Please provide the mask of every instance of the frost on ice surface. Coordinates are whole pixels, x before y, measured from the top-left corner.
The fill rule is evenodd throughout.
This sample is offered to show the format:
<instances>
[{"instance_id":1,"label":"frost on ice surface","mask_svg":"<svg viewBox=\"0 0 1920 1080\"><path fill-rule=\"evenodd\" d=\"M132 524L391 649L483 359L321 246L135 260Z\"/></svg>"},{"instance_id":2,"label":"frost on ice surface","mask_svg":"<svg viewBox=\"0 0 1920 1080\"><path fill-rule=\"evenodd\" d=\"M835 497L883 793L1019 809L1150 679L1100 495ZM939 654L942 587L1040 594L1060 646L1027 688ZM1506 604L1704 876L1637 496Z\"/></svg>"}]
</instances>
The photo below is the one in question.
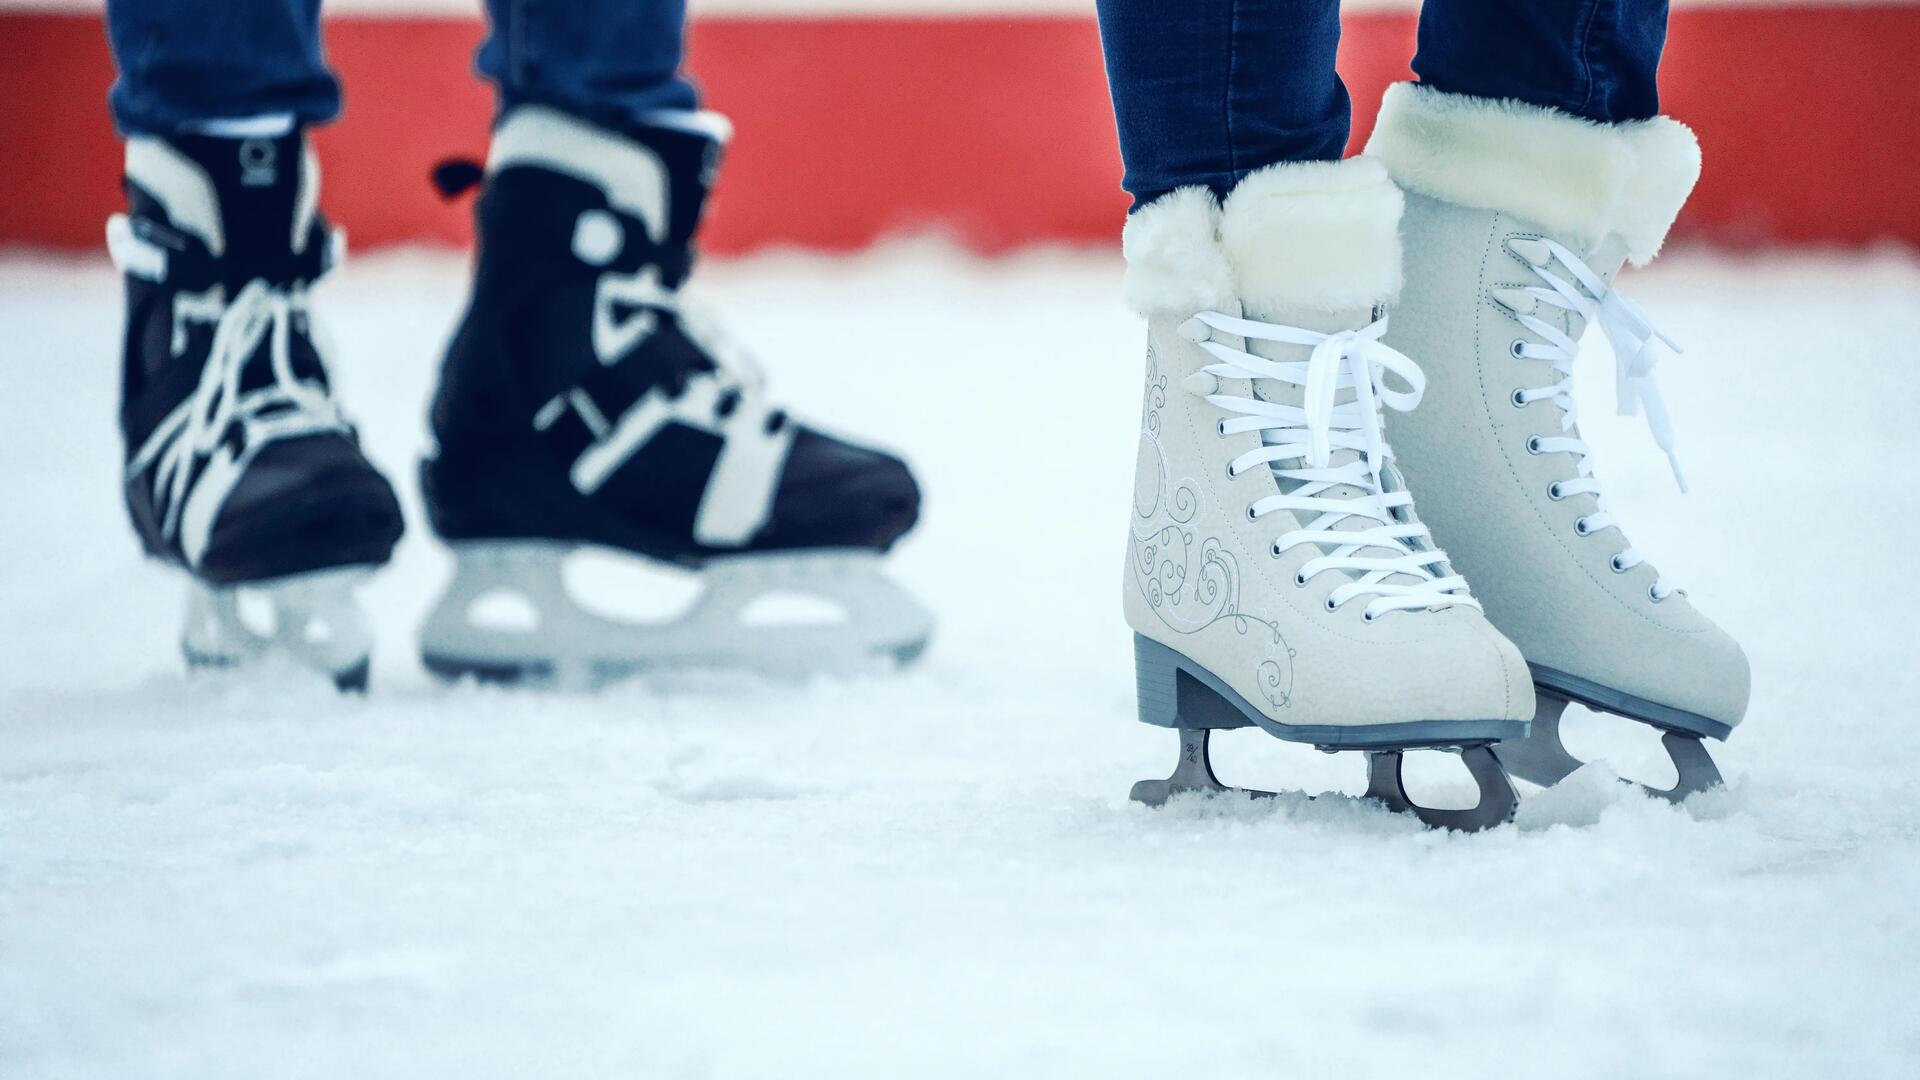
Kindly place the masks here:
<instances>
[{"instance_id":1,"label":"frost on ice surface","mask_svg":"<svg viewBox=\"0 0 1920 1080\"><path fill-rule=\"evenodd\" d=\"M413 482L430 379L462 298L462 258L371 256L320 288L345 404L407 503L410 537L366 594L380 636L370 697L344 697L297 671L189 682L175 652L180 585L140 560L119 501L115 398L119 288L102 261L0 260L0 463L0 1077L1053 1076L1910 1076L1920 1072L1920 758L1909 625L1920 586L1897 562L1920 523L1906 477L1920 447L1903 373L1920 337L1920 268L1904 256L1732 260L1679 251L1625 285L1688 350L1660 364L1694 494L1681 498L1639 420L1614 417L1607 359L1590 355L1578 378L1601 475L1634 543L1746 644L1755 667L1754 711L1717 755L1732 787L1672 808L1614 779L1662 780L1659 741L1643 729L1570 713L1568 746L1596 763L1546 795L1527 789L1516 827L1468 838L1435 833L1356 801L1364 766L1241 731L1214 740L1223 781L1342 796L1136 807L1126 789L1172 764L1173 736L1134 722L1130 649L1116 597L1135 440L1141 326L1120 307L1117 258L1044 254L987 263L914 246L843 261L784 256L703 267L703 284L797 410L908 450L927 492L926 516L893 570L941 619L924 665L900 678L757 685L707 677L547 694L435 685L415 664L411 636L451 563L427 535ZM1456 761L1408 761L1409 785L1439 803L1472 796Z\"/></svg>"}]
</instances>

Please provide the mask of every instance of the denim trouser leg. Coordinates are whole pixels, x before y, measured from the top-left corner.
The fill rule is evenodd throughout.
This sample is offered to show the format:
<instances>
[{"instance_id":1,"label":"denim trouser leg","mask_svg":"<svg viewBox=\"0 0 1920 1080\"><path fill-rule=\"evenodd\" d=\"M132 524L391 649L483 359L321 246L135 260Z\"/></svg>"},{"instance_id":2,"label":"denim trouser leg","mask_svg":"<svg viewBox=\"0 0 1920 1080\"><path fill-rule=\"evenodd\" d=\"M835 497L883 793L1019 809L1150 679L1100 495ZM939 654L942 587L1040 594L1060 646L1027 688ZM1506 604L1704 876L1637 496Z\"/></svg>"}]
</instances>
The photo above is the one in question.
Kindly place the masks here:
<instances>
[{"instance_id":1,"label":"denim trouser leg","mask_svg":"<svg viewBox=\"0 0 1920 1080\"><path fill-rule=\"evenodd\" d=\"M1668 0L1426 0L1421 15L1414 69L1421 82L1443 91L1492 98L1511 98L1605 123L1646 119L1659 112L1655 74L1666 37Z\"/></svg>"},{"instance_id":2,"label":"denim trouser leg","mask_svg":"<svg viewBox=\"0 0 1920 1080\"><path fill-rule=\"evenodd\" d=\"M194 122L279 115L304 123L323 122L338 114L340 89L322 59L318 0L230 0L212 4L202 0L108 0L105 23L119 75L109 96L115 123L125 135L169 135Z\"/></svg>"},{"instance_id":3,"label":"denim trouser leg","mask_svg":"<svg viewBox=\"0 0 1920 1080\"><path fill-rule=\"evenodd\" d=\"M1177 187L1203 184L1223 194L1249 172L1280 161L1335 160L1342 155L1349 134L1350 102L1333 66L1339 37L1338 0L1098 0L1099 24L1125 168L1124 186L1138 207Z\"/></svg>"},{"instance_id":4,"label":"denim trouser leg","mask_svg":"<svg viewBox=\"0 0 1920 1080\"><path fill-rule=\"evenodd\" d=\"M119 74L109 99L116 122L124 134L170 134L194 122L284 114L299 123L323 123L339 113L341 90L322 59L320 0L108 0L107 29ZM680 74L685 0L487 0L493 29L477 56L476 68L496 85L502 110L524 102L546 104L609 126L631 128L648 112L696 107L696 91Z\"/></svg>"},{"instance_id":5,"label":"denim trouser leg","mask_svg":"<svg viewBox=\"0 0 1920 1080\"><path fill-rule=\"evenodd\" d=\"M685 0L487 0L492 30L476 55L476 70L496 85L500 112L522 104L543 104L618 130L638 127L648 112L697 108L697 96L692 84L679 74L683 51Z\"/></svg>"}]
</instances>

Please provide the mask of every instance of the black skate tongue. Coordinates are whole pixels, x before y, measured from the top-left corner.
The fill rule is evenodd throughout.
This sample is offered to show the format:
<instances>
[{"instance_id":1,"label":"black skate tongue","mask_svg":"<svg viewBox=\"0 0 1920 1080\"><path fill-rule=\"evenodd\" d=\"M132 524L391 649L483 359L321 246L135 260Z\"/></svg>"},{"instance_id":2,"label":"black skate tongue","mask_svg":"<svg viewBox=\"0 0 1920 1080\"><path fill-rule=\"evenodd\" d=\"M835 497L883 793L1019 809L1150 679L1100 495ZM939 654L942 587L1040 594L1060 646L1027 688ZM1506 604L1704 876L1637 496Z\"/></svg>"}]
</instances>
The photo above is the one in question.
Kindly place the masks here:
<instances>
[{"instance_id":1,"label":"black skate tongue","mask_svg":"<svg viewBox=\"0 0 1920 1080\"><path fill-rule=\"evenodd\" d=\"M297 131L275 138L233 138L192 135L178 136L171 140L178 149L192 158L212 180L220 210L226 248L220 259L230 293L257 276L281 285L311 275L325 242L313 206L303 206L303 135ZM295 234L296 219L304 215L311 219Z\"/></svg>"}]
</instances>

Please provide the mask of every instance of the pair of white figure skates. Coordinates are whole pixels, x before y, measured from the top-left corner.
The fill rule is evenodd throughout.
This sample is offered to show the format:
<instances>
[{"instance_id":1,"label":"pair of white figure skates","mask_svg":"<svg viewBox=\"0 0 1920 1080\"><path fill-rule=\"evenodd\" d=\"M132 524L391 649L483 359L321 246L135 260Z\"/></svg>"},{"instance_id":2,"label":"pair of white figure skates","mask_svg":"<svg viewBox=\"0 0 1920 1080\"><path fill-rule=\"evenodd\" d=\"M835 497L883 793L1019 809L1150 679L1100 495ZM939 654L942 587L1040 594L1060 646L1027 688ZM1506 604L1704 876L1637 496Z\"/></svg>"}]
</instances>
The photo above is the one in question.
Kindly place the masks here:
<instances>
[{"instance_id":1,"label":"pair of white figure skates","mask_svg":"<svg viewBox=\"0 0 1920 1080\"><path fill-rule=\"evenodd\" d=\"M1720 782L1701 737L1725 738L1746 712L1750 671L1741 649L1642 558L1608 512L1577 426L1570 371L1583 329L1597 319L1616 352L1621 410L1643 409L1659 444L1672 456L1672 433L1651 372L1658 331L1611 283L1624 261L1644 262L1656 253L1699 172L1694 136L1669 118L1609 127L1514 103L1447 95L1409 83L1389 90L1365 156L1338 163L1282 164L1249 175L1220 203L1205 189L1181 189L1133 214L1125 233L1128 301L1148 318L1147 376L1124 602L1136 645L1140 719L1180 731L1182 756L1171 778L1137 783L1132 797L1154 805L1181 791L1224 791L1207 760L1209 731L1254 725L1284 740L1370 754L1369 794L1434 825L1473 830L1509 821L1518 802L1507 774L1550 785L1580 766L1559 741L1559 718L1572 701L1658 727L1679 774L1674 799ZM1481 792L1471 810L1415 807L1400 779L1401 752L1414 747L1459 749Z\"/></svg>"}]
</instances>

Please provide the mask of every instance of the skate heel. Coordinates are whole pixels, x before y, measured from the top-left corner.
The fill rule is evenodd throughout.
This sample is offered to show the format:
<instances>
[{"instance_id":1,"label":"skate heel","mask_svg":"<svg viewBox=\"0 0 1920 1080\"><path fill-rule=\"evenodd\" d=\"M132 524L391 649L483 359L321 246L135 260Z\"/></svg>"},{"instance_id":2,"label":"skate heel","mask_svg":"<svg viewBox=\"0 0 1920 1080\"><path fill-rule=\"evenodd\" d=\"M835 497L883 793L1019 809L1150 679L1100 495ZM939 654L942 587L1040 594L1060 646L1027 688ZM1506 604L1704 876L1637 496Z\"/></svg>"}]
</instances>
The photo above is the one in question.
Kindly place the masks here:
<instances>
[{"instance_id":1,"label":"skate heel","mask_svg":"<svg viewBox=\"0 0 1920 1080\"><path fill-rule=\"evenodd\" d=\"M1212 689L1196 674L1198 667L1183 654L1137 633L1134 640L1138 716L1141 722L1156 726L1196 730L1239 728L1253 725L1254 721Z\"/></svg>"}]
</instances>

